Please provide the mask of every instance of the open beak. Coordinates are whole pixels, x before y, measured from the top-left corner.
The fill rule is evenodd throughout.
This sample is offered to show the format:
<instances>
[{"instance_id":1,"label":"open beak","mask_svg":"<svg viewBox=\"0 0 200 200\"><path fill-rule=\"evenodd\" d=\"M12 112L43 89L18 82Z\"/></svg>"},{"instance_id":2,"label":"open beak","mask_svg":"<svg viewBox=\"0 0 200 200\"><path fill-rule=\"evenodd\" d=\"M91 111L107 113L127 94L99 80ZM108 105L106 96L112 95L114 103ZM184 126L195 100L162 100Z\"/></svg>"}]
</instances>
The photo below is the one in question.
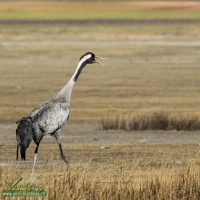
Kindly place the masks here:
<instances>
[{"instance_id":1,"label":"open beak","mask_svg":"<svg viewBox=\"0 0 200 200\"><path fill-rule=\"evenodd\" d=\"M107 59L99 56L95 56L95 58L105 59ZM95 62L103 66L105 66L103 64L95 60Z\"/></svg>"}]
</instances>

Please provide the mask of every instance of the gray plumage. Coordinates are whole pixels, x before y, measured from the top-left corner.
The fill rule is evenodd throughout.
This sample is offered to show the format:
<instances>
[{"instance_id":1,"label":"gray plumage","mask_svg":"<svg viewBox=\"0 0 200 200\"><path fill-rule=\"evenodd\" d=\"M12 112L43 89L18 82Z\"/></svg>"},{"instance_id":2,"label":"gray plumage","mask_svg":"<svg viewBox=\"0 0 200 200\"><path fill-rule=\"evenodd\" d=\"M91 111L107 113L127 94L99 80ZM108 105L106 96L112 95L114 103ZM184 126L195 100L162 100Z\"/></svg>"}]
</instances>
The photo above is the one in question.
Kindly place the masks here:
<instances>
[{"instance_id":1,"label":"gray plumage","mask_svg":"<svg viewBox=\"0 0 200 200\"><path fill-rule=\"evenodd\" d=\"M18 148L19 146L22 160L26 160L26 150L29 146L32 140L34 140L36 147L34 157L34 161L32 173L32 176L34 172L34 168L37 158L39 145L42 139L45 134L49 134L55 137L58 143L60 150L60 155L67 165L68 163L66 159L62 150L61 139L60 140L61 130L62 126L66 123L69 118L70 112L70 101L73 87L79 76L83 68L88 64L98 63L103 65L95 60L98 56L96 56L90 52L86 52L80 59L78 65L75 72L69 81L60 92L59 92L52 98L42 103L35 108L28 116L23 118L17 122L18 124L16 131L17 147L17 153L16 157L18 160Z\"/></svg>"}]
</instances>

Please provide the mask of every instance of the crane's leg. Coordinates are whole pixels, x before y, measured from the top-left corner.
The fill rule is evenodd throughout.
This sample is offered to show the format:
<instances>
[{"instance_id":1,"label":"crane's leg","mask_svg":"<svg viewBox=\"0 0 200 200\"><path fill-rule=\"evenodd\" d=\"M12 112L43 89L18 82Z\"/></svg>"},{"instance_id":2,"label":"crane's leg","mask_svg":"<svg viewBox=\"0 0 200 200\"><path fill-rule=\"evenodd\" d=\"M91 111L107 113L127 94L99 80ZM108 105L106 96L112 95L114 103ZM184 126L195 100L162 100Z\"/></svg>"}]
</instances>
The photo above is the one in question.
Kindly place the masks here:
<instances>
[{"instance_id":1,"label":"crane's leg","mask_svg":"<svg viewBox=\"0 0 200 200\"><path fill-rule=\"evenodd\" d=\"M31 179L32 180L34 176L34 170L37 158L38 154L39 143L36 147L34 155L34 159L33 166L32 170Z\"/></svg>"},{"instance_id":2,"label":"crane's leg","mask_svg":"<svg viewBox=\"0 0 200 200\"><path fill-rule=\"evenodd\" d=\"M66 159L62 149L61 140L61 130L56 131L53 135L56 139L56 140L59 146L60 151L60 155L61 157L68 166L69 166L69 164Z\"/></svg>"},{"instance_id":3,"label":"crane's leg","mask_svg":"<svg viewBox=\"0 0 200 200\"><path fill-rule=\"evenodd\" d=\"M32 128L33 130L32 136L34 141L36 145L36 148L34 154L33 168L32 169L31 180L33 179L34 175L34 170L38 154L38 151L39 145L44 135L44 131L43 130L40 126L36 124L36 125L34 124Z\"/></svg>"}]
</instances>

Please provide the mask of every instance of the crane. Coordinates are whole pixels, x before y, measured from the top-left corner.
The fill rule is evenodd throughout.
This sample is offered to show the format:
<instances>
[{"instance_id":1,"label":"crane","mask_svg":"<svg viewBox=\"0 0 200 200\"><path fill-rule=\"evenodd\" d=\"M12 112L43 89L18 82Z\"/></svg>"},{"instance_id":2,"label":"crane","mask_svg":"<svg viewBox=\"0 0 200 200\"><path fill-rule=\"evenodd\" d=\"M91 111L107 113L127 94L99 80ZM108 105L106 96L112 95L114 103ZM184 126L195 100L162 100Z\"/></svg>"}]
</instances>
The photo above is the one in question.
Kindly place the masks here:
<instances>
[{"instance_id":1,"label":"crane","mask_svg":"<svg viewBox=\"0 0 200 200\"><path fill-rule=\"evenodd\" d=\"M70 101L73 87L77 80L83 68L88 64L92 64L97 63L103 65L94 58L98 58L105 59L105 58L99 56L95 56L95 54L91 52L88 52L80 57L77 68L71 78L65 86L52 98L42 103L32 110L32 111L28 116L23 118L16 122L18 125L16 131L17 149L16 156L16 160L18 160L18 149L20 148L21 159L26 161L26 150L29 146L32 140L34 140L36 147L34 154L34 158L32 172L32 177L34 173L34 168L37 160L38 152L39 145L42 139L45 134L49 134L55 138L59 146L60 152L60 156L68 166L68 163L63 152L61 142L61 129L64 124L68 121L70 114Z\"/></svg>"}]
</instances>

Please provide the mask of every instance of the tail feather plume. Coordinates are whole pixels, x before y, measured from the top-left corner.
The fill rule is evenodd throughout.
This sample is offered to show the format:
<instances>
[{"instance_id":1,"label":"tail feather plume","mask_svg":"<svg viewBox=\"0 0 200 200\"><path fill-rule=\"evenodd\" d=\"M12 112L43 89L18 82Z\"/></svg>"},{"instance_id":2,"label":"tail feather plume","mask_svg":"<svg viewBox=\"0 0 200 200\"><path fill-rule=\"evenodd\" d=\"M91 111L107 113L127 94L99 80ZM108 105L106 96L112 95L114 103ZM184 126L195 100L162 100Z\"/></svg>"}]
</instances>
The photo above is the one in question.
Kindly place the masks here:
<instances>
[{"instance_id":1,"label":"tail feather plume","mask_svg":"<svg viewBox=\"0 0 200 200\"><path fill-rule=\"evenodd\" d=\"M32 137L32 121L31 117L25 117L16 122L16 124L18 124L16 131L17 146L16 159L17 161L18 159L18 148L20 148L21 159L24 160L26 160L26 150L29 146L33 138Z\"/></svg>"}]
</instances>

